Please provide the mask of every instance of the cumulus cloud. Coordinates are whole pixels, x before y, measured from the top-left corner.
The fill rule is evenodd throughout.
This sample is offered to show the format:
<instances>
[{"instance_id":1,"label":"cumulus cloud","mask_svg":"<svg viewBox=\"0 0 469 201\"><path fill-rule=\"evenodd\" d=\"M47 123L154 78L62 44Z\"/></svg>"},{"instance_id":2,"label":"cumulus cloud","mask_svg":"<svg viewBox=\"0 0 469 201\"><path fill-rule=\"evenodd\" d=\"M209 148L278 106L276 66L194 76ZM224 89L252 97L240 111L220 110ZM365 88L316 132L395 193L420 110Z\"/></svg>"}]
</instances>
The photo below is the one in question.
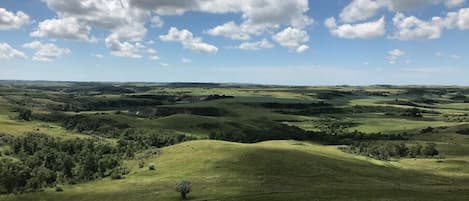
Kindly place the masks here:
<instances>
[{"instance_id":1,"label":"cumulus cloud","mask_svg":"<svg viewBox=\"0 0 469 201\"><path fill-rule=\"evenodd\" d=\"M142 56L140 53L144 48L145 50L145 46L137 42L135 43L125 42L121 42L117 34L112 34L105 39L105 43L107 47L111 52L111 55L119 57L138 58L142 58Z\"/></svg>"},{"instance_id":2,"label":"cumulus cloud","mask_svg":"<svg viewBox=\"0 0 469 201\"><path fill-rule=\"evenodd\" d=\"M441 18L434 18L430 21L424 21L417 18L413 16L406 17L403 13L397 13L393 19L393 23L396 30L395 31L392 37L393 38L401 40L405 40L428 39L435 39L440 38L444 27L441 23Z\"/></svg>"},{"instance_id":3,"label":"cumulus cloud","mask_svg":"<svg viewBox=\"0 0 469 201\"><path fill-rule=\"evenodd\" d=\"M130 4L142 9L150 9L160 15L180 15L186 12L191 11L219 14L234 13L241 13L244 19L248 22L255 24L288 24L297 27L303 27L312 23L312 19L305 15L309 8L308 0L291 0L287 1L269 0L239 0L235 1L229 0L180 0L176 1L172 0L131 0Z\"/></svg>"},{"instance_id":4,"label":"cumulus cloud","mask_svg":"<svg viewBox=\"0 0 469 201\"><path fill-rule=\"evenodd\" d=\"M309 36L306 31L300 29L289 27L288 27L282 31L279 32L272 37L274 41L275 41L281 45L290 49L296 50L298 53L298 48L299 48L305 43L309 41ZM300 49L304 49L304 46L303 48Z\"/></svg>"},{"instance_id":5,"label":"cumulus cloud","mask_svg":"<svg viewBox=\"0 0 469 201\"><path fill-rule=\"evenodd\" d=\"M131 0L130 4L142 9L151 10L160 15L181 15L189 11L217 14L237 13L241 14L243 20L240 24L230 21L206 31L209 34L215 36L223 36L235 40L249 40L252 35L258 35L271 28L276 28L282 25L290 26L301 29L313 23L313 20L305 14L309 9L309 5L308 0L290 0L286 1L270 0L239 0L235 1L229 0L182 0L178 1L164 0Z\"/></svg>"},{"instance_id":6,"label":"cumulus cloud","mask_svg":"<svg viewBox=\"0 0 469 201\"><path fill-rule=\"evenodd\" d=\"M0 43L0 60L8 60L18 58L27 58L25 54L22 52L16 49L15 49L8 44L6 43Z\"/></svg>"},{"instance_id":7,"label":"cumulus cloud","mask_svg":"<svg viewBox=\"0 0 469 201\"><path fill-rule=\"evenodd\" d=\"M155 49L149 48L147 49L147 53L152 54L156 54L157 52Z\"/></svg>"},{"instance_id":8,"label":"cumulus cloud","mask_svg":"<svg viewBox=\"0 0 469 201\"><path fill-rule=\"evenodd\" d=\"M54 44L50 43L43 43L39 41L32 41L34 42L28 43L23 45L24 48L27 48L32 49L36 51L33 56L33 60L40 61L48 61L46 62L52 61L61 57L64 55L68 54L72 51L66 48L62 48L58 47Z\"/></svg>"},{"instance_id":9,"label":"cumulus cloud","mask_svg":"<svg viewBox=\"0 0 469 201\"><path fill-rule=\"evenodd\" d=\"M212 45L203 42L201 38L195 37L193 35L190 31L185 29L181 30L178 29L174 27L171 27L167 35L161 35L159 39L165 42L178 42L182 44L183 48L196 52L208 54L212 54L217 52L218 48Z\"/></svg>"},{"instance_id":10,"label":"cumulus cloud","mask_svg":"<svg viewBox=\"0 0 469 201\"><path fill-rule=\"evenodd\" d=\"M377 12L381 7L380 3L376 1L372 0L354 0L348 5L344 8L340 15L340 18L343 22L350 23L354 22L368 19L371 17L375 16Z\"/></svg>"},{"instance_id":11,"label":"cumulus cloud","mask_svg":"<svg viewBox=\"0 0 469 201\"><path fill-rule=\"evenodd\" d=\"M76 18L70 17L69 18L55 19L51 19L40 22L36 31L32 32L30 35L34 37L66 39L71 40L76 40L90 42L96 42L96 39L88 36L91 30L91 27L84 23L78 21Z\"/></svg>"},{"instance_id":12,"label":"cumulus cloud","mask_svg":"<svg viewBox=\"0 0 469 201\"><path fill-rule=\"evenodd\" d=\"M77 0L73 1L53 0L44 0L49 8L57 12L59 19L72 17L76 19L81 23L85 23L102 29L109 30L112 34L116 34L123 39L129 39L133 41L141 41L148 31L145 27L145 23L150 16L150 12L146 10L136 8L129 5L126 0Z\"/></svg>"},{"instance_id":13,"label":"cumulus cloud","mask_svg":"<svg viewBox=\"0 0 469 201\"><path fill-rule=\"evenodd\" d=\"M251 35L259 35L269 27L268 25L257 25L248 23L244 23L240 25L236 24L233 20L222 25L217 26L207 31L208 34L214 36L222 36L235 40L249 40L251 37Z\"/></svg>"},{"instance_id":14,"label":"cumulus cloud","mask_svg":"<svg viewBox=\"0 0 469 201\"><path fill-rule=\"evenodd\" d=\"M461 30L469 30L469 8L463 8L456 12L449 12L444 20L445 25L449 28L458 28Z\"/></svg>"},{"instance_id":15,"label":"cumulus cloud","mask_svg":"<svg viewBox=\"0 0 469 201\"><path fill-rule=\"evenodd\" d=\"M351 23L366 20L372 17L376 16L379 10L385 8L393 12L399 12L422 8L428 6L434 5L443 4L447 7L451 8L463 6L466 0L353 0L343 9L340 15L341 20L346 23Z\"/></svg>"},{"instance_id":16,"label":"cumulus cloud","mask_svg":"<svg viewBox=\"0 0 469 201\"><path fill-rule=\"evenodd\" d=\"M465 2L465 0L411 0L413 1L407 0L381 0L383 3L383 5L387 6L389 10L394 11L404 11L409 10L416 9L432 5L444 4L448 7L453 7L462 6Z\"/></svg>"},{"instance_id":17,"label":"cumulus cloud","mask_svg":"<svg viewBox=\"0 0 469 201\"><path fill-rule=\"evenodd\" d=\"M275 46L266 39L263 39L263 40L255 42L245 42L240 44L237 48L243 50L256 50L272 48Z\"/></svg>"},{"instance_id":18,"label":"cumulus cloud","mask_svg":"<svg viewBox=\"0 0 469 201\"><path fill-rule=\"evenodd\" d=\"M297 53L301 53L306 52L309 48L309 46L307 45L302 45L300 46L296 49L296 50Z\"/></svg>"},{"instance_id":19,"label":"cumulus cloud","mask_svg":"<svg viewBox=\"0 0 469 201\"><path fill-rule=\"evenodd\" d=\"M324 24L329 30L331 34L337 37L350 39L354 39L358 38L363 39L369 39L379 37L385 35L385 22L384 17L382 17L376 21L368 22L357 24L349 24L337 25L335 18L332 17L325 20Z\"/></svg>"},{"instance_id":20,"label":"cumulus cloud","mask_svg":"<svg viewBox=\"0 0 469 201\"><path fill-rule=\"evenodd\" d=\"M390 64L395 64L399 59L401 57L406 53L399 49L395 49L388 52L388 54L387 59Z\"/></svg>"},{"instance_id":21,"label":"cumulus cloud","mask_svg":"<svg viewBox=\"0 0 469 201\"><path fill-rule=\"evenodd\" d=\"M17 29L21 27L29 22L29 16L23 12L19 11L15 13L9 11L3 8L0 8L0 30L6 30Z\"/></svg>"},{"instance_id":22,"label":"cumulus cloud","mask_svg":"<svg viewBox=\"0 0 469 201\"><path fill-rule=\"evenodd\" d=\"M432 17L431 20L427 21L422 20L414 16L406 16L400 12L396 14L393 19L393 23L395 30L391 38L402 40L417 40L432 39L436 39L440 38L444 30L448 29L452 29L469 30L469 8L463 8L456 12L450 12L444 17Z\"/></svg>"}]
</instances>

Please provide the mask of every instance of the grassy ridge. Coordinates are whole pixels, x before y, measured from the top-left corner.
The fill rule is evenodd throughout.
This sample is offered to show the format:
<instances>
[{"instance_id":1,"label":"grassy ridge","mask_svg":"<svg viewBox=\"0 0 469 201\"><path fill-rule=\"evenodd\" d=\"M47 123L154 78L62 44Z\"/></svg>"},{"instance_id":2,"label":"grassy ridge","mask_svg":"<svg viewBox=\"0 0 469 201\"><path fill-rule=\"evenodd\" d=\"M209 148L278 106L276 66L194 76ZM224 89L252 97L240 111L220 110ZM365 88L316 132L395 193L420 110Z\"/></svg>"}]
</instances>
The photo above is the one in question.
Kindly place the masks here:
<instances>
[{"instance_id":1,"label":"grassy ridge","mask_svg":"<svg viewBox=\"0 0 469 201\"><path fill-rule=\"evenodd\" d=\"M463 200L469 196L467 184L469 177L445 177L412 170L404 170L386 162L376 161L344 153L340 151L335 147L316 145L302 142L290 141L276 141L260 143L251 145L213 141L195 141L164 148L160 156L147 160L156 164L156 171L150 171L146 169L138 169L136 161L128 161L129 165L133 168L134 172L122 181L101 180L84 184L64 187L65 191L58 193L47 190L41 193L27 194L16 196L0 196L0 200L9 201L20 201L39 200L58 201L62 200L77 201L118 201L139 200L143 201L152 200L179 200L178 194L173 190L174 183L180 179L187 179L193 182L193 191L188 198L192 200L326 200L331 201L370 200L400 200L404 201Z\"/></svg>"}]
</instances>

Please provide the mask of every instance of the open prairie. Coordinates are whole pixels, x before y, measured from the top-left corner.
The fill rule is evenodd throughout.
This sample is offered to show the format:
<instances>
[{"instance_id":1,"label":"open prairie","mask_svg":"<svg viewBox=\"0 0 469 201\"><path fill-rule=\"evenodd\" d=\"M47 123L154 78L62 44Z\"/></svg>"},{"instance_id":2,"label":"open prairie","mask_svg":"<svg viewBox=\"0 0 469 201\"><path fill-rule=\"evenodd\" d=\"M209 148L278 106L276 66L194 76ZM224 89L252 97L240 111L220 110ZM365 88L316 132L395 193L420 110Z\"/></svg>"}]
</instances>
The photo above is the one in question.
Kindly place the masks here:
<instances>
[{"instance_id":1,"label":"open prairie","mask_svg":"<svg viewBox=\"0 0 469 201\"><path fill-rule=\"evenodd\" d=\"M56 201L64 200L77 201L179 200L180 196L174 187L179 180L191 181L191 192L186 195L188 200L319 200L347 201L354 200L397 200L408 201L465 200L469 195L469 129L467 88L457 87L394 86L342 87L298 87L222 84L176 83L163 84L137 83L11 82L0 82L0 162L1 167L0 200L11 201L45 200Z\"/></svg>"}]
</instances>

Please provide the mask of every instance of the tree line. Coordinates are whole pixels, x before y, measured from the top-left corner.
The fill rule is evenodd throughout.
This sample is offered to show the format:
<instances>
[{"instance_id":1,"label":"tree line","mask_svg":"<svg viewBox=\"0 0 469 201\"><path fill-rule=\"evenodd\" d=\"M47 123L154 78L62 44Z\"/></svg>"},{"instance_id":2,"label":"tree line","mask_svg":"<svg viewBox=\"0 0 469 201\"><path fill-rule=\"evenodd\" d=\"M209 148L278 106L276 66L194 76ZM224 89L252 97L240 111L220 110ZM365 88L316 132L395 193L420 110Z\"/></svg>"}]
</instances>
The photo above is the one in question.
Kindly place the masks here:
<instances>
[{"instance_id":1,"label":"tree line","mask_svg":"<svg viewBox=\"0 0 469 201\"><path fill-rule=\"evenodd\" d=\"M427 143L423 144L417 143L418 144L409 145L402 143L390 142L380 143L358 142L360 143L355 143L350 146L341 148L342 150L346 152L365 156L380 160L389 160L392 158L411 157L409 158L426 157L432 157L436 156L440 153L436 148L436 143Z\"/></svg>"}]
</instances>

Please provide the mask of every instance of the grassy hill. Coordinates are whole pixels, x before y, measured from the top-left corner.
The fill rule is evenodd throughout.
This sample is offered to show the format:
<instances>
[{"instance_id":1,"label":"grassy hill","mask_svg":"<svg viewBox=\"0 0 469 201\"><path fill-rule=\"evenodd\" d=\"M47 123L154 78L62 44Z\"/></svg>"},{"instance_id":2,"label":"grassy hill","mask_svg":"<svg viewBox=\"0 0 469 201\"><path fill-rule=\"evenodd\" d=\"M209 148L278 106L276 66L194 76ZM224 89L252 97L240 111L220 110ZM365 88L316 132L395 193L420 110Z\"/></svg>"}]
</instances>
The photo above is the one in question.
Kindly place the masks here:
<instances>
[{"instance_id":1,"label":"grassy hill","mask_svg":"<svg viewBox=\"0 0 469 201\"><path fill-rule=\"evenodd\" d=\"M122 180L105 179L83 184L64 186L64 192L55 192L51 189L47 189L43 192L18 195L1 195L0 200L5 201L115 201L125 201L134 200L145 201L156 200L161 201L180 200L179 195L174 190L174 183L181 179L191 180L194 190L187 199L194 200L310 200L345 201L362 200L431 201L435 200L456 201L465 200L469 195L469 177L444 177L418 168L419 163L427 165L432 159L414 159L412 170L405 168L406 163L378 161L342 152L334 146L325 146L294 141L272 141L253 144L243 144L215 141L192 141L161 149L161 155L147 159L146 164L152 163L156 164L156 171L151 171L146 168L139 169L136 161L126 161L133 171Z\"/></svg>"}]
</instances>

